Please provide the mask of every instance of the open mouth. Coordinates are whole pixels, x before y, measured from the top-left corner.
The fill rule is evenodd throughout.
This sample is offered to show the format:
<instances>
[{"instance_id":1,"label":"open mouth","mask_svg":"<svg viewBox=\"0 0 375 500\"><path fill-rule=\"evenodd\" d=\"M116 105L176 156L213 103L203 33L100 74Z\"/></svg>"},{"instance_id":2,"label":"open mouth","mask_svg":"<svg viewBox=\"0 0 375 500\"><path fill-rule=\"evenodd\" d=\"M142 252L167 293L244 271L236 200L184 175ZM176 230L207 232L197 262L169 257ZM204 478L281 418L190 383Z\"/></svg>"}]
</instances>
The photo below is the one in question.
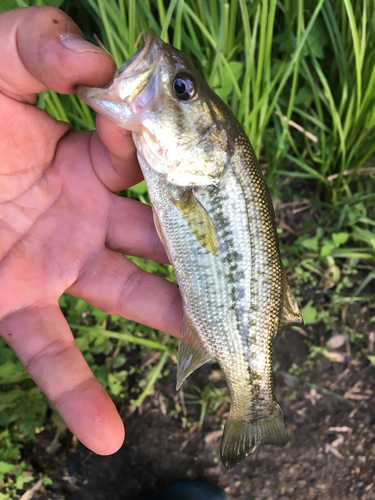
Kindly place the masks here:
<instances>
[{"instance_id":1,"label":"open mouth","mask_svg":"<svg viewBox=\"0 0 375 500\"><path fill-rule=\"evenodd\" d=\"M116 72L113 78L117 78L122 75L124 76L124 72L129 75L141 72L145 70L149 67L153 65L155 58L154 52L158 43L156 42L160 41L153 29L149 29L145 36L145 42Z\"/></svg>"},{"instance_id":2,"label":"open mouth","mask_svg":"<svg viewBox=\"0 0 375 500\"><path fill-rule=\"evenodd\" d=\"M131 129L128 125L129 119L132 115L131 104L148 84L155 70L160 54L160 49L163 42L159 39L154 31L151 28L146 34L144 45L127 61L116 71L113 78L105 88L99 88L80 86L77 89L77 95L85 102L96 111L107 116L121 126Z\"/></svg>"}]
</instances>

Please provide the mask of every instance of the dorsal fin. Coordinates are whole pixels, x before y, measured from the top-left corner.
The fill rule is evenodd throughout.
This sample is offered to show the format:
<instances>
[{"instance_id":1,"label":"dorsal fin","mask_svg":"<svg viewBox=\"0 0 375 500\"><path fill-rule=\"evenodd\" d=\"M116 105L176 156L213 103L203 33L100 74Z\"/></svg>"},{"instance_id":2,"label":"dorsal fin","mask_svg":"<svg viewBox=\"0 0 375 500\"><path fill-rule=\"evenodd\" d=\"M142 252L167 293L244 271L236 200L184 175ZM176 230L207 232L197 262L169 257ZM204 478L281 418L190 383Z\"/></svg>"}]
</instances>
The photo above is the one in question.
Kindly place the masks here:
<instances>
[{"instance_id":1,"label":"dorsal fin","mask_svg":"<svg viewBox=\"0 0 375 500\"><path fill-rule=\"evenodd\" d=\"M182 319L182 324L178 348L177 375L177 382L176 391L180 388L185 379L195 370L210 360L212 356L204 346L195 328L188 317L183 310Z\"/></svg>"},{"instance_id":2,"label":"dorsal fin","mask_svg":"<svg viewBox=\"0 0 375 500\"><path fill-rule=\"evenodd\" d=\"M286 272L283 264L281 264L282 268L282 298L281 313L278 331L287 326L304 323L303 321L299 306L293 292L286 274Z\"/></svg>"},{"instance_id":3,"label":"dorsal fin","mask_svg":"<svg viewBox=\"0 0 375 500\"><path fill-rule=\"evenodd\" d=\"M214 255L218 255L219 253L215 227L210 217L205 209L190 191L186 190L184 194L184 200L175 200L174 203L184 221L187 225L192 233L200 244L208 251Z\"/></svg>"}]
</instances>

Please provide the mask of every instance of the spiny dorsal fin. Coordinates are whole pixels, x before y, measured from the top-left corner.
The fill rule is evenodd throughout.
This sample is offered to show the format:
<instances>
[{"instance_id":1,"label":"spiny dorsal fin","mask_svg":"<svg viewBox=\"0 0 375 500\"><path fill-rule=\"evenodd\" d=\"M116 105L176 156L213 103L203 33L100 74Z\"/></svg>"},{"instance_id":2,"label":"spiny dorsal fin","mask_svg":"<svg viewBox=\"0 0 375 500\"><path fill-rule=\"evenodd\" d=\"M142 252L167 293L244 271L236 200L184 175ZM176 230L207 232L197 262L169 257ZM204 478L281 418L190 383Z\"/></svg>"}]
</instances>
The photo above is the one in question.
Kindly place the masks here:
<instances>
[{"instance_id":1,"label":"spiny dorsal fin","mask_svg":"<svg viewBox=\"0 0 375 500\"><path fill-rule=\"evenodd\" d=\"M173 201L180 214L192 233L200 244L208 251L214 255L218 255L219 253L215 227L210 217L205 209L190 191L185 191L184 201Z\"/></svg>"},{"instance_id":2,"label":"spiny dorsal fin","mask_svg":"<svg viewBox=\"0 0 375 500\"><path fill-rule=\"evenodd\" d=\"M211 355L203 345L197 332L187 315L183 311L182 318L182 324L178 348L177 375L177 384L176 389L178 390L184 381L191 373L211 359L213 359Z\"/></svg>"},{"instance_id":3,"label":"spiny dorsal fin","mask_svg":"<svg viewBox=\"0 0 375 500\"><path fill-rule=\"evenodd\" d=\"M303 321L299 306L293 292L286 274L285 268L282 263L282 297L281 314L278 332L279 331L286 326L289 326L303 323Z\"/></svg>"}]
</instances>

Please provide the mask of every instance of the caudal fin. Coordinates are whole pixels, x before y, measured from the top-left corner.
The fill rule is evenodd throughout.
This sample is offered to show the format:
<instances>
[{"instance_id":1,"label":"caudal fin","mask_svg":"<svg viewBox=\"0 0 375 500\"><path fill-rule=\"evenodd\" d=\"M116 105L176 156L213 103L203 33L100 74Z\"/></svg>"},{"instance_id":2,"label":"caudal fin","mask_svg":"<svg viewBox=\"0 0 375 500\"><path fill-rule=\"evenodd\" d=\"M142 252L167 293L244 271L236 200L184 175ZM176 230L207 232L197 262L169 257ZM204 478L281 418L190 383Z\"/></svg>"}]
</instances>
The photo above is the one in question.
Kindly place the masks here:
<instances>
[{"instance_id":1,"label":"caudal fin","mask_svg":"<svg viewBox=\"0 0 375 500\"><path fill-rule=\"evenodd\" d=\"M277 405L274 412L269 417L250 421L234 417L230 415L229 416L224 429L221 445L221 458L223 463L227 469L231 469L242 461L249 454L255 451L258 446L268 444L282 447L287 444L288 438L280 407Z\"/></svg>"}]
</instances>

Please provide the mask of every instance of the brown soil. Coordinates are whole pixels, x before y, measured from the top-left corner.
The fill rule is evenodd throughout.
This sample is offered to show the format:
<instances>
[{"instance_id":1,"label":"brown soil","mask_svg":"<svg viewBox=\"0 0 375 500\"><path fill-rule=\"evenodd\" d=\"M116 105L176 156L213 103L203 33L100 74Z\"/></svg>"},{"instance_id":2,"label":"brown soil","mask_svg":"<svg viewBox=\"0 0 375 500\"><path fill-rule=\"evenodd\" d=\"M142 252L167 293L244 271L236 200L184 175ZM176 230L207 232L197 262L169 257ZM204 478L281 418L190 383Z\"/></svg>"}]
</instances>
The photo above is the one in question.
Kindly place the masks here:
<instances>
[{"instance_id":1,"label":"brown soil","mask_svg":"<svg viewBox=\"0 0 375 500\"><path fill-rule=\"evenodd\" d=\"M162 381L161 393L169 403L160 405L161 397L147 397L141 413L137 411L125 419L127 435L125 444L119 452L109 457L96 456L80 445L71 453L63 446L52 457L38 448L30 459L35 468L49 473L54 482L48 491L34 495L33 500L134 500L146 497L178 481L197 478L211 481L224 489L231 500L309 499L324 500L358 499L369 500L375 498L375 370L366 359L352 359L348 364L330 361L321 356L310 370L299 376L305 381L346 396L346 400L320 393L316 389L289 379L277 372L275 376L275 390L282 407L290 440L284 449L267 446L262 447L231 471L226 470L218 457L221 435L219 419L213 415L206 417L202 430L189 431L180 420L169 415L174 406L175 367L170 363L171 375ZM306 357L307 349L304 336L293 330L288 330L275 341L275 365L279 371L287 371L293 363L301 364ZM216 366L210 363L192 375L194 383L201 384ZM195 420L199 419L199 407L188 406L187 411Z\"/></svg>"}]
</instances>

